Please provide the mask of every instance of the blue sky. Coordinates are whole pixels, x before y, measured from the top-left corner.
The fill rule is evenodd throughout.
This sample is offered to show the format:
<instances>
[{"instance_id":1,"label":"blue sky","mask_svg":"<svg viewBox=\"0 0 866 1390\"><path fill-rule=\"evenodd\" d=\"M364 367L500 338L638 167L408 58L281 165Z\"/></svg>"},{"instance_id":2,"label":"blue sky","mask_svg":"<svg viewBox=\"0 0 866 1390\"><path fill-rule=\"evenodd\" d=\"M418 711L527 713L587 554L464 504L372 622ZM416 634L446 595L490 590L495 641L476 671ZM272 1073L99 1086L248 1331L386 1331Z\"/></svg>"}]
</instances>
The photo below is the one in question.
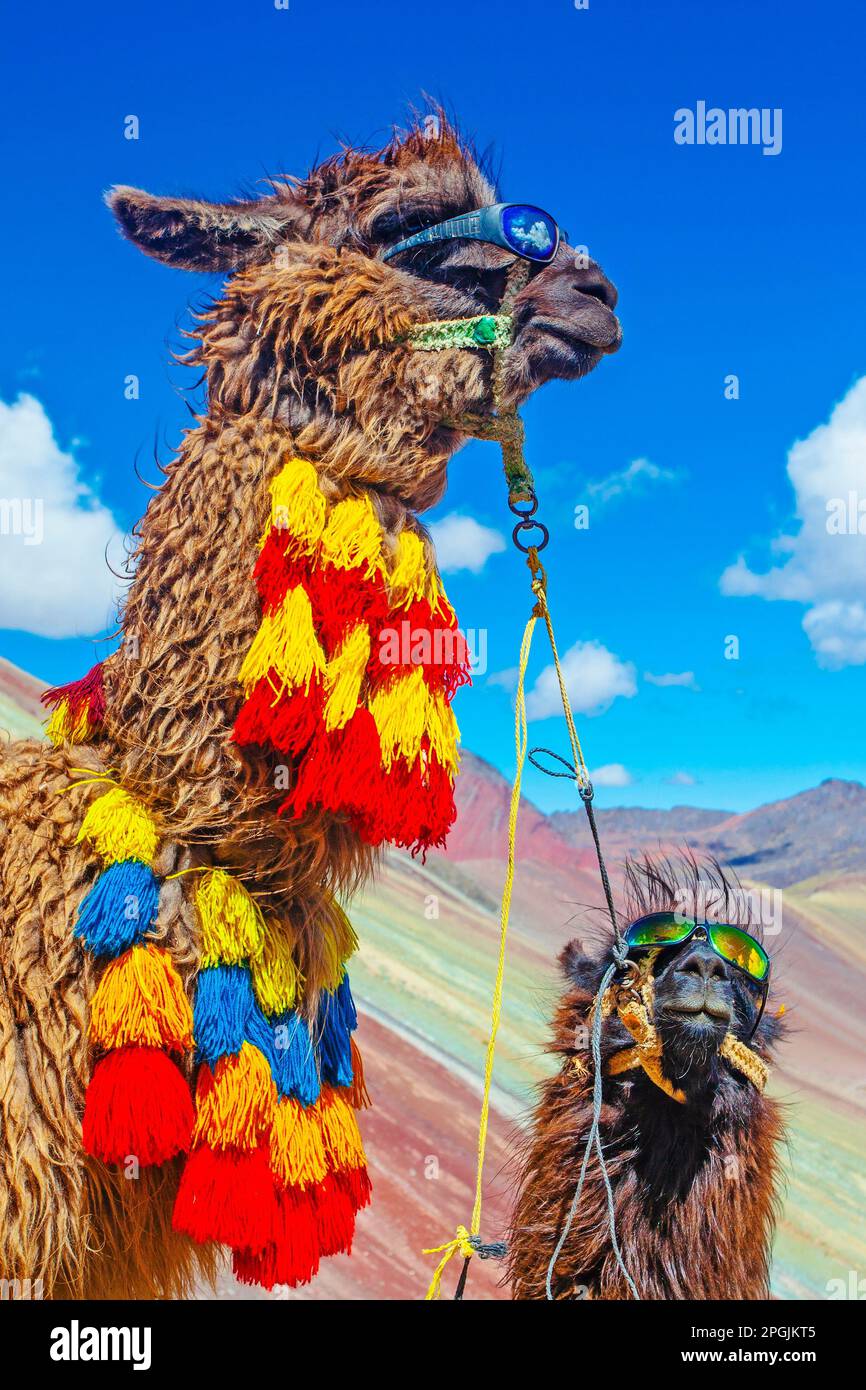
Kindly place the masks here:
<instances>
[{"instance_id":1,"label":"blue sky","mask_svg":"<svg viewBox=\"0 0 866 1390\"><path fill-rule=\"evenodd\" d=\"M591 768L608 767L600 804L690 804L747 809L834 776L866 777L864 738L866 535L826 536L824 500L859 476L866 425L863 224L862 10L855 3L697 4L546 0L538 4L355 5L344 0L290 0L290 6L151 0L147 6L42 7L38 25L17 8L4 25L13 62L3 100L2 160L13 213L2 221L5 330L0 358L2 496L15 496L16 462L32 444L50 476L61 476L82 527L74 573L54 554L57 623L71 631L111 530L127 531L148 501L133 464L151 479L154 440L165 458L187 420L183 371L168 361L187 308L214 282L150 263L117 237L100 196L114 182L225 199L269 172L302 172L341 137L377 143L424 91L444 99L479 145L495 144L503 196L540 203L598 258L619 287L625 346L584 383L549 385L526 408L529 455L552 540L546 556L561 647L572 653L577 704L587 701L586 674L599 675L599 701L578 718ZM487 630L487 672L456 706L466 745L510 772L512 715L507 679L489 680L513 667L526 611L525 568L508 544L475 573L463 569L445 577L464 626ZM697 105L782 109L782 150L674 143L674 112ZM473 443L455 459L440 518L457 514L509 535L496 446ZM92 639L4 629L0 654L52 681L78 676L95 659ZM573 805L570 788L530 773L527 789L545 807ZM19 537L0 536L0 571L11 595L21 578ZM531 741L564 749L562 724L550 716L533 721ZM4 623L32 608L43 631L46 599L29 593L0 611ZM576 504L590 504L589 529L573 526ZM124 139L124 117L139 117L140 139ZM124 399L124 378L140 377L139 400ZM724 398L727 375L739 377L739 400ZM739 660L724 659L727 636L739 637ZM40 403L27 412L12 405L23 391ZM540 637L532 683L545 664Z\"/></svg>"}]
</instances>

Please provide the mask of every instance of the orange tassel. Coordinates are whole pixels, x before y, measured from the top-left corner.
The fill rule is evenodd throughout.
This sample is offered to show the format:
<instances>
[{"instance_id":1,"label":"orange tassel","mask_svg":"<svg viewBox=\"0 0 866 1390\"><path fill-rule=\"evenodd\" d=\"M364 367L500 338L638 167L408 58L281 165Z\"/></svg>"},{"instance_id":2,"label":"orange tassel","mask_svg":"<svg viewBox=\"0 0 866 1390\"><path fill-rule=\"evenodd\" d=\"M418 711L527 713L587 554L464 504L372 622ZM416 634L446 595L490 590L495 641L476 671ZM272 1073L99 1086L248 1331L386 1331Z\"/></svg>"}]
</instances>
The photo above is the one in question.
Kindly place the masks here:
<instances>
[{"instance_id":1,"label":"orange tassel","mask_svg":"<svg viewBox=\"0 0 866 1390\"><path fill-rule=\"evenodd\" d=\"M182 1052L192 1049L192 1011L180 977L168 951L151 943L133 947L107 965L92 1000L89 1037L94 1048L107 1051L128 1045L167 1048Z\"/></svg>"}]
</instances>

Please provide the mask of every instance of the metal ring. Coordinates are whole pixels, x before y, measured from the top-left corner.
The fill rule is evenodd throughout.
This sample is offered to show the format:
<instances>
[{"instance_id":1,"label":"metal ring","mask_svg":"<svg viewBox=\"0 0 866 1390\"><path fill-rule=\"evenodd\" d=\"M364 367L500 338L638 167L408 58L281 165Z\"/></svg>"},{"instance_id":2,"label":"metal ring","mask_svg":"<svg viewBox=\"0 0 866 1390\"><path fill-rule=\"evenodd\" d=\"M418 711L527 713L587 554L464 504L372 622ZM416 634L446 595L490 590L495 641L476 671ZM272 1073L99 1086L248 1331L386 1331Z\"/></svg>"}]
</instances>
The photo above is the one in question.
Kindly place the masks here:
<instances>
[{"instance_id":1,"label":"metal ring","mask_svg":"<svg viewBox=\"0 0 866 1390\"><path fill-rule=\"evenodd\" d=\"M549 540L549 532L547 527L538 520L523 519L513 529L512 536L514 543L524 554L528 554L530 548L534 548L538 552L542 551L547 545ZM518 537L521 531L538 529L542 534L542 539L533 545L524 545Z\"/></svg>"},{"instance_id":2,"label":"metal ring","mask_svg":"<svg viewBox=\"0 0 866 1390\"><path fill-rule=\"evenodd\" d=\"M538 500L536 494L532 493L528 499L519 498L515 499L509 498L508 502L509 508L515 515L523 519L527 519L533 516L537 509L538 505Z\"/></svg>"}]
</instances>

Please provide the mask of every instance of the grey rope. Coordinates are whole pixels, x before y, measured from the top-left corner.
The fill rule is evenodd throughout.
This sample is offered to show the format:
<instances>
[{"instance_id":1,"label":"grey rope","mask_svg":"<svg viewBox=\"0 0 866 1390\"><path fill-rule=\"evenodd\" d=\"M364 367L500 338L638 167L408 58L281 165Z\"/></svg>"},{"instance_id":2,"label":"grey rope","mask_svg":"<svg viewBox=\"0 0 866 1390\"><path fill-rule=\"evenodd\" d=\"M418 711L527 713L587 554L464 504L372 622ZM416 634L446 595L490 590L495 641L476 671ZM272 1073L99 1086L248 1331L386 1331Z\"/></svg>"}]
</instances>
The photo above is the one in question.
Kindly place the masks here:
<instances>
[{"instance_id":1,"label":"grey rope","mask_svg":"<svg viewBox=\"0 0 866 1390\"><path fill-rule=\"evenodd\" d=\"M607 905L614 931L613 960L604 973L595 996L591 1042L593 1062L593 1111L590 1129L585 1146L578 1180L566 1220L558 1239L547 1268L545 1284L547 1301L554 1301L552 1284L555 1268L569 1235L580 1203L591 1152L595 1148L606 1193L607 1210L612 1250L633 1298L640 1299L637 1287L625 1264L616 1233L614 1196L599 1132L603 1090L602 1062L601 1058L602 1000L617 971L625 968L628 962L627 947L617 920L611 889L592 808L593 790L591 783L581 785L576 769L565 759L551 750L536 747L529 752L529 759L537 769L550 776L567 777L576 782L590 823ZM560 762L568 771L560 772L547 768L534 755L545 753Z\"/></svg>"}]
</instances>

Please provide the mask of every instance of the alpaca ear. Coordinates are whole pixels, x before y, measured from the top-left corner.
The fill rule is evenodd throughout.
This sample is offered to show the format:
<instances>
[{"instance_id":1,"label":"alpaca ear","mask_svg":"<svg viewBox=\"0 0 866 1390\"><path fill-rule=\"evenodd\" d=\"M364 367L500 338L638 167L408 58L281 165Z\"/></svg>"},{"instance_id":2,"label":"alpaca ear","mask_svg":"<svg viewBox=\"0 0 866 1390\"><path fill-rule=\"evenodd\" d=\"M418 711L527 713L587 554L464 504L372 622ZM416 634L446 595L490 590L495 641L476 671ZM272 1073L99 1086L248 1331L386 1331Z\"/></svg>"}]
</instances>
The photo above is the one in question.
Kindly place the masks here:
<instances>
[{"instance_id":1,"label":"alpaca ear","mask_svg":"<svg viewBox=\"0 0 866 1390\"><path fill-rule=\"evenodd\" d=\"M308 216L302 203L289 193L243 202L219 204L193 199L155 196L131 187L117 186L106 195L106 200L126 237L147 254L172 266L197 271L228 271L266 257L282 240L302 238L307 230Z\"/></svg>"}]
</instances>

